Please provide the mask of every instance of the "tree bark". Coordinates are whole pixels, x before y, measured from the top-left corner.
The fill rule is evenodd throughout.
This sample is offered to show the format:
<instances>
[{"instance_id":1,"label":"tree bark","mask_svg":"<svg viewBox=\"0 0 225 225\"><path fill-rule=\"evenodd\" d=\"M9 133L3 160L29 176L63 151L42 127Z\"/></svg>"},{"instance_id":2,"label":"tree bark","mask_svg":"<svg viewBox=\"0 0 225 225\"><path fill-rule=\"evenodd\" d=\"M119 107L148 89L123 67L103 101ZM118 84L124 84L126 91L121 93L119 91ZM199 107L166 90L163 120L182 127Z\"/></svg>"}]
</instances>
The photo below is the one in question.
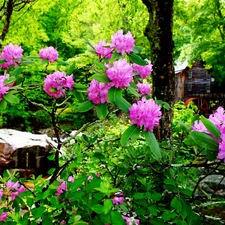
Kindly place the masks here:
<instances>
[{"instance_id":1,"label":"tree bark","mask_svg":"<svg viewBox=\"0 0 225 225\"><path fill-rule=\"evenodd\" d=\"M146 6L148 10L149 14L149 20L145 30L145 35L148 39L150 43L150 48L151 62L153 65L152 81L153 83L152 92L153 98L169 103L172 108L174 103L175 78L174 74L173 55L173 48L174 46L172 37L173 15L173 0L142 0ZM173 113L172 109L167 110L162 108L163 115L157 135L159 140L165 139L170 140L172 136L172 123Z\"/></svg>"}]
</instances>

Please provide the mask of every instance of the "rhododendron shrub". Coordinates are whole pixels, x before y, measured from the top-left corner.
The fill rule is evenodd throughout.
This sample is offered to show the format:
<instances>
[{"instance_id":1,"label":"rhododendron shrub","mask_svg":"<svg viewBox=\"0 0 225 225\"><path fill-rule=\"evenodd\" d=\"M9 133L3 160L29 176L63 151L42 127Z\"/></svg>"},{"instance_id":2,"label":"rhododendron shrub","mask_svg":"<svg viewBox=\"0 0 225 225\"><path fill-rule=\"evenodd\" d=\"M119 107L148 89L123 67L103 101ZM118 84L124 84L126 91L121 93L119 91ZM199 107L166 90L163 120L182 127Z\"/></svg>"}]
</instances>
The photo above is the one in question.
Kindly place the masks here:
<instances>
[{"instance_id":1,"label":"rhododendron shrub","mask_svg":"<svg viewBox=\"0 0 225 225\"><path fill-rule=\"evenodd\" d=\"M193 127L192 126L193 131L202 132L203 132L208 135L211 139L210 140L215 143L215 148L218 148L218 152L217 157L219 159L225 160L225 115L225 111L223 107L219 107L215 112L210 115L208 121L205 119L199 121L195 121ZM212 127L214 124L215 128L213 130ZM211 122L212 124L208 123Z\"/></svg>"},{"instance_id":2,"label":"rhododendron shrub","mask_svg":"<svg viewBox=\"0 0 225 225\"><path fill-rule=\"evenodd\" d=\"M28 183L22 178L17 180L17 174L10 174L6 173L1 177L0 198L3 205L0 209L0 221L13 225L20 224L42 224L46 225L71 224L110 224L131 225L144 224L153 221L163 223L179 224L188 223L197 216L193 212L190 204L187 200L190 194L186 184L182 186L178 181L185 179L177 174L179 167L173 169L177 152L164 151L163 144L159 144L153 132L157 127L162 116L161 107L168 108L167 104L150 96L150 77L153 67L149 60L140 58L141 48L135 45L135 40L131 33L118 30L108 42L103 40L93 47L95 56L100 61L91 67L92 76L87 78L89 85L74 82L76 68L74 64L63 67L59 67L58 53L54 47L48 47L40 50L37 62L46 63L45 72L40 73L44 80L40 83L34 83L32 87L42 89L49 100L47 107L30 99L25 95L30 89L23 80L27 78L22 74L25 58L15 52L22 54L20 47L11 45L1 54L5 57L1 64L11 60L15 62L8 67L3 68L6 75L0 77L0 109L4 110L8 103L18 104L17 93L28 99L30 103L45 110L51 119L57 144L52 147L52 155L48 158L54 161L55 167L48 171L49 176L46 178L31 176ZM63 141L60 132L65 133L57 124L58 115L67 107L68 100L76 98L80 103L76 110L81 113L86 112L92 109L100 120L108 119L117 110L121 111L126 123L114 139L114 134L108 120L92 131L90 136L77 130L74 136ZM211 119L216 124L214 128L203 119L201 124L196 122L195 131L190 132L194 135L208 129L206 136L212 139L216 143L218 158L224 158L223 110L219 109ZM92 125L88 124L81 128L82 132ZM57 65L57 71L50 71L53 65ZM29 61L34 62L35 57L28 57ZM102 137L96 134L99 130L103 133ZM13 57L7 57L11 50ZM118 124L122 121L116 117ZM221 129L220 133L215 129ZM162 164L165 158L166 164ZM180 212L189 211L185 214ZM12 67L16 68L11 72Z\"/></svg>"}]
</instances>

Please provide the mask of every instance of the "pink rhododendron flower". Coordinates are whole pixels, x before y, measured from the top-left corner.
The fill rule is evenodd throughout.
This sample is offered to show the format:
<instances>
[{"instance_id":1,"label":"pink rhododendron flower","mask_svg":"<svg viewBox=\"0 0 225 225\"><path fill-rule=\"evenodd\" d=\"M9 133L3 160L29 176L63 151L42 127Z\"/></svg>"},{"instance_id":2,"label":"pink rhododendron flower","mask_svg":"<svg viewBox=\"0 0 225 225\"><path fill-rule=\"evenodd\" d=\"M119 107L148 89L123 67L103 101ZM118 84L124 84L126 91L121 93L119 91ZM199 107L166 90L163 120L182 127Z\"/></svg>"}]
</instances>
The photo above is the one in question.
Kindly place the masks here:
<instances>
[{"instance_id":1,"label":"pink rhododendron flower","mask_svg":"<svg viewBox=\"0 0 225 225\"><path fill-rule=\"evenodd\" d=\"M88 96L89 100L93 102L95 104L102 104L106 102L108 102L108 90L110 89L111 85L106 83L98 82L97 80L93 79L90 84L88 88Z\"/></svg>"},{"instance_id":2,"label":"pink rhododendron flower","mask_svg":"<svg viewBox=\"0 0 225 225\"><path fill-rule=\"evenodd\" d=\"M3 95L7 94L11 86L13 86L13 84L5 85L4 80L5 82L5 79L9 78L9 74L4 75L0 76L0 101L2 100L3 96Z\"/></svg>"},{"instance_id":3,"label":"pink rhododendron flower","mask_svg":"<svg viewBox=\"0 0 225 225\"><path fill-rule=\"evenodd\" d=\"M133 49L135 41L133 37L129 31L127 34L123 34L123 30L118 30L113 36L112 34L111 41L111 47L116 49L117 53L121 53L123 56L125 53L129 54Z\"/></svg>"},{"instance_id":4,"label":"pink rhododendron flower","mask_svg":"<svg viewBox=\"0 0 225 225\"><path fill-rule=\"evenodd\" d=\"M15 200L15 199L19 194L17 191L15 192L11 192L11 195L10 193L11 200Z\"/></svg>"},{"instance_id":5,"label":"pink rhododendron flower","mask_svg":"<svg viewBox=\"0 0 225 225\"><path fill-rule=\"evenodd\" d=\"M137 75L138 75L143 79L144 79L150 76L153 70L152 66L153 68L153 66L149 60L148 59L144 59L148 62L148 65L142 66L137 64L133 64L133 68Z\"/></svg>"},{"instance_id":6,"label":"pink rhododendron flower","mask_svg":"<svg viewBox=\"0 0 225 225\"><path fill-rule=\"evenodd\" d=\"M0 201L1 201L4 194L4 190L0 189Z\"/></svg>"},{"instance_id":7,"label":"pink rhododendron flower","mask_svg":"<svg viewBox=\"0 0 225 225\"><path fill-rule=\"evenodd\" d=\"M206 134L209 134L209 132L205 126L202 122L203 121L198 121L197 119L194 123L193 127L191 128L195 131L208 133Z\"/></svg>"},{"instance_id":8,"label":"pink rhododendron flower","mask_svg":"<svg viewBox=\"0 0 225 225\"><path fill-rule=\"evenodd\" d=\"M128 87L133 79L133 75L134 77L132 66L128 63L126 59L125 59L122 58L117 61L114 61L112 68L110 65L109 67L105 72L107 76L111 81L111 85L117 88L121 88Z\"/></svg>"},{"instance_id":9,"label":"pink rhododendron flower","mask_svg":"<svg viewBox=\"0 0 225 225\"><path fill-rule=\"evenodd\" d=\"M97 45L94 46L94 48L96 52L97 56L99 56L101 58L109 58L109 60L112 56L113 48L109 48L110 45L108 44L104 41L100 41Z\"/></svg>"},{"instance_id":10,"label":"pink rhododendron flower","mask_svg":"<svg viewBox=\"0 0 225 225\"><path fill-rule=\"evenodd\" d=\"M18 190L20 186L19 182L17 181L18 182L14 182L10 180L9 179L6 183L6 187L11 190Z\"/></svg>"},{"instance_id":11,"label":"pink rhododendron flower","mask_svg":"<svg viewBox=\"0 0 225 225\"><path fill-rule=\"evenodd\" d=\"M122 204L124 200L124 197L114 197L112 200L113 204L118 205L118 204Z\"/></svg>"},{"instance_id":12,"label":"pink rhododendron flower","mask_svg":"<svg viewBox=\"0 0 225 225\"><path fill-rule=\"evenodd\" d=\"M0 68L1 67L4 69L8 69L10 66L15 65L15 66L19 64L22 57L23 50L20 46L16 45L13 45L11 42L10 44L4 47L0 56L0 59L4 59L7 61L2 64L0 64Z\"/></svg>"},{"instance_id":13,"label":"pink rhododendron flower","mask_svg":"<svg viewBox=\"0 0 225 225\"><path fill-rule=\"evenodd\" d=\"M219 151L217 157L219 159L225 159L225 133L222 133L220 137L221 139L220 143L219 144Z\"/></svg>"},{"instance_id":14,"label":"pink rhododendron flower","mask_svg":"<svg viewBox=\"0 0 225 225\"><path fill-rule=\"evenodd\" d=\"M88 181L90 181L94 178L91 176L92 175L88 176L87 180L88 178Z\"/></svg>"},{"instance_id":15,"label":"pink rhododendron flower","mask_svg":"<svg viewBox=\"0 0 225 225\"><path fill-rule=\"evenodd\" d=\"M26 188L22 185L20 185L18 181L16 182L14 182L10 180L9 179L6 183L6 187L11 191L10 196L12 200L16 200L15 199L18 195L26 190Z\"/></svg>"},{"instance_id":16,"label":"pink rhododendron flower","mask_svg":"<svg viewBox=\"0 0 225 225\"><path fill-rule=\"evenodd\" d=\"M118 204L122 204L124 200L123 193L122 189L121 191L120 189L119 191L115 193L115 196L112 200L113 204L118 205Z\"/></svg>"},{"instance_id":17,"label":"pink rhododendron flower","mask_svg":"<svg viewBox=\"0 0 225 225\"><path fill-rule=\"evenodd\" d=\"M67 221L63 220L62 219L61 224L66 224L66 222Z\"/></svg>"},{"instance_id":18,"label":"pink rhododendron flower","mask_svg":"<svg viewBox=\"0 0 225 225\"><path fill-rule=\"evenodd\" d=\"M45 59L49 61L50 63L56 61L58 58L58 53L56 49L51 46L50 47L42 48L39 53L39 55L41 59Z\"/></svg>"},{"instance_id":19,"label":"pink rhododendron flower","mask_svg":"<svg viewBox=\"0 0 225 225\"><path fill-rule=\"evenodd\" d=\"M3 212L0 216L0 221L3 222L8 218L8 213L7 212Z\"/></svg>"},{"instance_id":20,"label":"pink rhododendron flower","mask_svg":"<svg viewBox=\"0 0 225 225\"><path fill-rule=\"evenodd\" d=\"M135 103L129 108L130 112L129 117L131 120L131 124L136 124L138 128L139 127L143 127L144 131L148 131L152 132L154 127L158 125L161 118L162 114L160 110L160 106L156 104L154 100L152 99L146 100L146 98L144 96L143 98L136 103Z\"/></svg>"},{"instance_id":21,"label":"pink rhododendron flower","mask_svg":"<svg viewBox=\"0 0 225 225\"><path fill-rule=\"evenodd\" d=\"M74 177L70 176L68 178L68 182L72 182L73 184L74 180Z\"/></svg>"},{"instance_id":22,"label":"pink rhododendron flower","mask_svg":"<svg viewBox=\"0 0 225 225\"><path fill-rule=\"evenodd\" d=\"M126 225L139 225L140 224L140 220L136 219L132 217L122 216L122 218L126 221Z\"/></svg>"},{"instance_id":23,"label":"pink rhododendron flower","mask_svg":"<svg viewBox=\"0 0 225 225\"><path fill-rule=\"evenodd\" d=\"M72 90L74 85L73 76L73 74L69 75L71 76L66 76L66 74L65 72L61 72L57 71L52 74L50 74L45 78L44 83L44 90L48 95L53 97L58 98L65 96L66 90L67 89L68 89Z\"/></svg>"},{"instance_id":24,"label":"pink rhododendron flower","mask_svg":"<svg viewBox=\"0 0 225 225\"><path fill-rule=\"evenodd\" d=\"M141 95L145 95L145 94L149 95L151 90L150 84L146 83L139 83L137 84L138 90L137 90Z\"/></svg>"},{"instance_id":25,"label":"pink rhododendron flower","mask_svg":"<svg viewBox=\"0 0 225 225\"><path fill-rule=\"evenodd\" d=\"M214 112L216 113L214 113L209 116L209 120L215 124L217 128L222 132L220 133L225 133L225 109L224 111L223 107L218 107L218 109Z\"/></svg>"},{"instance_id":26,"label":"pink rhododendron flower","mask_svg":"<svg viewBox=\"0 0 225 225\"><path fill-rule=\"evenodd\" d=\"M61 185L56 189L56 196L58 196L62 194L63 192L67 191L67 186L65 181L61 181Z\"/></svg>"}]
</instances>

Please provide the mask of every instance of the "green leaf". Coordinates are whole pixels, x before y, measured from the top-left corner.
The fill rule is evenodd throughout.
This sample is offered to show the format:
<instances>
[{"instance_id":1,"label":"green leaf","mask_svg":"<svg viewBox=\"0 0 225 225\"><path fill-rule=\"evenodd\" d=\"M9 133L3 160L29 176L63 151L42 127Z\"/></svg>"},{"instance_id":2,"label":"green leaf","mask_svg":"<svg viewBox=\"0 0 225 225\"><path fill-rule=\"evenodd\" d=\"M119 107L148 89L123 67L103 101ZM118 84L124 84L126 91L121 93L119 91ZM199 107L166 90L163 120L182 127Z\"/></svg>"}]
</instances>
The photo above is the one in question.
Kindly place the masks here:
<instances>
[{"instance_id":1,"label":"green leaf","mask_svg":"<svg viewBox=\"0 0 225 225\"><path fill-rule=\"evenodd\" d=\"M41 217L45 210L45 207L37 207L39 208L35 208L31 209L31 212L33 216L35 219L40 218L41 218Z\"/></svg>"},{"instance_id":2,"label":"green leaf","mask_svg":"<svg viewBox=\"0 0 225 225\"><path fill-rule=\"evenodd\" d=\"M14 70L13 71L11 74L11 76L13 76L17 78L21 73L22 72L22 68L20 67L18 67Z\"/></svg>"},{"instance_id":3,"label":"green leaf","mask_svg":"<svg viewBox=\"0 0 225 225\"><path fill-rule=\"evenodd\" d=\"M20 63L20 65L24 66L29 65L33 63L33 61L31 60L26 59L26 60L23 59Z\"/></svg>"},{"instance_id":4,"label":"green leaf","mask_svg":"<svg viewBox=\"0 0 225 225\"><path fill-rule=\"evenodd\" d=\"M111 87L108 92L108 97L109 101L113 104L115 104L116 98L118 97L122 97L122 89L118 89L114 87Z\"/></svg>"},{"instance_id":5,"label":"green leaf","mask_svg":"<svg viewBox=\"0 0 225 225\"><path fill-rule=\"evenodd\" d=\"M174 197L171 202L170 204L172 208L173 208L178 212L180 212L182 208L182 203L180 199L181 198L175 197Z\"/></svg>"},{"instance_id":6,"label":"green leaf","mask_svg":"<svg viewBox=\"0 0 225 225\"><path fill-rule=\"evenodd\" d=\"M213 123L207 119L202 115L201 118L201 120L207 129L214 137L218 139L219 138L221 133L220 132L218 128Z\"/></svg>"},{"instance_id":7,"label":"green leaf","mask_svg":"<svg viewBox=\"0 0 225 225\"><path fill-rule=\"evenodd\" d=\"M66 75L70 75L74 72L76 63L74 61L70 66L66 72Z\"/></svg>"},{"instance_id":8,"label":"green leaf","mask_svg":"<svg viewBox=\"0 0 225 225\"><path fill-rule=\"evenodd\" d=\"M168 111L170 109L170 105L166 102L163 102L163 108L167 109Z\"/></svg>"},{"instance_id":9,"label":"green leaf","mask_svg":"<svg viewBox=\"0 0 225 225\"><path fill-rule=\"evenodd\" d=\"M17 85L21 84L24 80L24 76L20 74L20 75L17 76L15 85Z\"/></svg>"},{"instance_id":10,"label":"green leaf","mask_svg":"<svg viewBox=\"0 0 225 225\"><path fill-rule=\"evenodd\" d=\"M17 80L16 79L14 76L10 76L10 77L5 79L4 82L5 85L8 85L13 83Z\"/></svg>"},{"instance_id":11,"label":"green leaf","mask_svg":"<svg viewBox=\"0 0 225 225\"><path fill-rule=\"evenodd\" d=\"M122 135L120 142L122 146L126 145L131 139L134 142L138 138L140 133L140 129L135 125L130 125L132 126L128 127Z\"/></svg>"},{"instance_id":12,"label":"green leaf","mask_svg":"<svg viewBox=\"0 0 225 225\"><path fill-rule=\"evenodd\" d=\"M164 221L168 221L178 216L175 212L167 211L165 211L162 215L162 217Z\"/></svg>"},{"instance_id":13,"label":"green leaf","mask_svg":"<svg viewBox=\"0 0 225 225\"><path fill-rule=\"evenodd\" d=\"M183 131L188 132L188 134L191 130L191 128L184 123L180 121L178 121L178 123Z\"/></svg>"},{"instance_id":14,"label":"green leaf","mask_svg":"<svg viewBox=\"0 0 225 225\"><path fill-rule=\"evenodd\" d=\"M140 97L140 94L134 89L136 88L134 88L130 86L129 85L128 90L129 92L137 97Z\"/></svg>"},{"instance_id":15,"label":"green leaf","mask_svg":"<svg viewBox=\"0 0 225 225\"><path fill-rule=\"evenodd\" d=\"M84 39L89 46L93 49L94 49L94 47L88 39L84 37Z\"/></svg>"},{"instance_id":16,"label":"green leaf","mask_svg":"<svg viewBox=\"0 0 225 225\"><path fill-rule=\"evenodd\" d=\"M98 104L96 108L97 108L97 115L100 120L101 120L105 119L108 113L108 110L107 103L103 103L105 104Z\"/></svg>"},{"instance_id":17,"label":"green leaf","mask_svg":"<svg viewBox=\"0 0 225 225\"><path fill-rule=\"evenodd\" d=\"M78 191L73 192L72 196L70 196L70 200L73 201L80 199L82 199L82 198L85 194L85 192L80 190Z\"/></svg>"},{"instance_id":18,"label":"green leaf","mask_svg":"<svg viewBox=\"0 0 225 225\"><path fill-rule=\"evenodd\" d=\"M137 54L138 54L143 51L143 48L139 46L134 46L133 48L133 52Z\"/></svg>"},{"instance_id":19,"label":"green leaf","mask_svg":"<svg viewBox=\"0 0 225 225\"><path fill-rule=\"evenodd\" d=\"M159 160L162 158L161 153L158 142L157 141L153 132L145 131L144 133L146 141L152 152L156 159Z\"/></svg>"},{"instance_id":20,"label":"green leaf","mask_svg":"<svg viewBox=\"0 0 225 225\"><path fill-rule=\"evenodd\" d=\"M75 83L74 86L74 88L79 89L87 89L87 86L83 84L77 83Z\"/></svg>"},{"instance_id":21,"label":"green leaf","mask_svg":"<svg viewBox=\"0 0 225 225\"><path fill-rule=\"evenodd\" d=\"M133 198L137 200L144 199L146 198L146 194L144 193L135 193L133 196Z\"/></svg>"},{"instance_id":22,"label":"green leaf","mask_svg":"<svg viewBox=\"0 0 225 225\"><path fill-rule=\"evenodd\" d=\"M125 222L122 218L121 213L120 213L116 211L112 211L111 214L111 216L113 224L120 225L124 225L125 223Z\"/></svg>"},{"instance_id":23,"label":"green leaf","mask_svg":"<svg viewBox=\"0 0 225 225\"><path fill-rule=\"evenodd\" d=\"M2 64L6 62L6 60L4 59L0 59L0 64Z\"/></svg>"},{"instance_id":24,"label":"green leaf","mask_svg":"<svg viewBox=\"0 0 225 225\"><path fill-rule=\"evenodd\" d=\"M111 82L110 81L110 79L104 74L94 74L91 78L96 80L100 82L107 83Z\"/></svg>"},{"instance_id":25,"label":"green leaf","mask_svg":"<svg viewBox=\"0 0 225 225\"><path fill-rule=\"evenodd\" d=\"M12 104L18 104L20 101L18 97L10 93L7 94L2 97L8 102Z\"/></svg>"},{"instance_id":26,"label":"green leaf","mask_svg":"<svg viewBox=\"0 0 225 225\"><path fill-rule=\"evenodd\" d=\"M77 100L81 103L85 100L83 94L77 90L75 89L72 90L73 95L77 98Z\"/></svg>"},{"instance_id":27,"label":"green leaf","mask_svg":"<svg viewBox=\"0 0 225 225\"><path fill-rule=\"evenodd\" d=\"M97 68L99 69L103 69L105 71L107 68L103 63L96 61L94 63Z\"/></svg>"},{"instance_id":28,"label":"green leaf","mask_svg":"<svg viewBox=\"0 0 225 225\"><path fill-rule=\"evenodd\" d=\"M207 134L203 132L193 131L191 131L189 135L190 135L190 136L197 145L203 148L205 148L209 150L212 150L217 151L218 149L218 143L211 137Z\"/></svg>"},{"instance_id":29,"label":"green leaf","mask_svg":"<svg viewBox=\"0 0 225 225\"><path fill-rule=\"evenodd\" d=\"M134 63L138 64L139 65L145 66L149 64L148 63L147 61L142 59L140 56L133 53L132 53L128 55L129 59Z\"/></svg>"},{"instance_id":30,"label":"green leaf","mask_svg":"<svg viewBox=\"0 0 225 225\"><path fill-rule=\"evenodd\" d=\"M60 65L66 66L70 64L69 63L65 61L59 60L57 60L57 63ZM69 73L68 75L70 75Z\"/></svg>"},{"instance_id":31,"label":"green leaf","mask_svg":"<svg viewBox=\"0 0 225 225\"><path fill-rule=\"evenodd\" d=\"M114 99L116 100L114 100L116 105L122 110L127 113L129 113L129 109L131 106L131 105L127 100L122 97L119 96Z\"/></svg>"},{"instance_id":32,"label":"green leaf","mask_svg":"<svg viewBox=\"0 0 225 225\"><path fill-rule=\"evenodd\" d=\"M92 205L91 209L98 214L104 213L103 209L103 205L97 204L93 206Z\"/></svg>"},{"instance_id":33,"label":"green leaf","mask_svg":"<svg viewBox=\"0 0 225 225\"><path fill-rule=\"evenodd\" d=\"M105 201L104 199L103 213L106 214L110 211L111 211L112 205L113 207L112 200L110 199L106 199Z\"/></svg>"},{"instance_id":34,"label":"green leaf","mask_svg":"<svg viewBox=\"0 0 225 225\"><path fill-rule=\"evenodd\" d=\"M88 223L83 221L78 221L74 223L72 224L74 225L88 225Z\"/></svg>"},{"instance_id":35,"label":"green leaf","mask_svg":"<svg viewBox=\"0 0 225 225\"><path fill-rule=\"evenodd\" d=\"M41 56L28 56L25 58L37 60L38 59L39 61L40 57Z\"/></svg>"},{"instance_id":36,"label":"green leaf","mask_svg":"<svg viewBox=\"0 0 225 225\"><path fill-rule=\"evenodd\" d=\"M88 100L84 102L79 105L77 109L78 112L84 112L88 111L94 107L95 106L94 103L89 100Z\"/></svg>"},{"instance_id":37,"label":"green leaf","mask_svg":"<svg viewBox=\"0 0 225 225\"><path fill-rule=\"evenodd\" d=\"M110 60L110 65L112 65L114 61L115 61L121 58L122 56L122 55L118 53L115 51L114 51Z\"/></svg>"}]
</instances>

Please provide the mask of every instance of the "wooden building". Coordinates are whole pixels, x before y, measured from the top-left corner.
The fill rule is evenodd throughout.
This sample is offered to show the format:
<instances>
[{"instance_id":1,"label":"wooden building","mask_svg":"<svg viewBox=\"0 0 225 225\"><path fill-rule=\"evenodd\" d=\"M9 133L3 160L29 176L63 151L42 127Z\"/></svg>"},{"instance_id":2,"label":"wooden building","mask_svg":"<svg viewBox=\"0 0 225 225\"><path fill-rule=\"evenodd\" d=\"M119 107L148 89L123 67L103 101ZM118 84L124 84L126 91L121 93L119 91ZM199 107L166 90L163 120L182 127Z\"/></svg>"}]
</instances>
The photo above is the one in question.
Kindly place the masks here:
<instances>
[{"instance_id":1,"label":"wooden building","mask_svg":"<svg viewBox=\"0 0 225 225\"><path fill-rule=\"evenodd\" d=\"M190 98L195 96L199 96L199 94L209 94L210 92L211 80L211 75L209 70L205 69L205 68L202 61L197 61L191 66L193 67L189 67L186 62L180 65L175 66L175 96L176 100L180 100L185 101Z\"/></svg>"}]
</instances>

